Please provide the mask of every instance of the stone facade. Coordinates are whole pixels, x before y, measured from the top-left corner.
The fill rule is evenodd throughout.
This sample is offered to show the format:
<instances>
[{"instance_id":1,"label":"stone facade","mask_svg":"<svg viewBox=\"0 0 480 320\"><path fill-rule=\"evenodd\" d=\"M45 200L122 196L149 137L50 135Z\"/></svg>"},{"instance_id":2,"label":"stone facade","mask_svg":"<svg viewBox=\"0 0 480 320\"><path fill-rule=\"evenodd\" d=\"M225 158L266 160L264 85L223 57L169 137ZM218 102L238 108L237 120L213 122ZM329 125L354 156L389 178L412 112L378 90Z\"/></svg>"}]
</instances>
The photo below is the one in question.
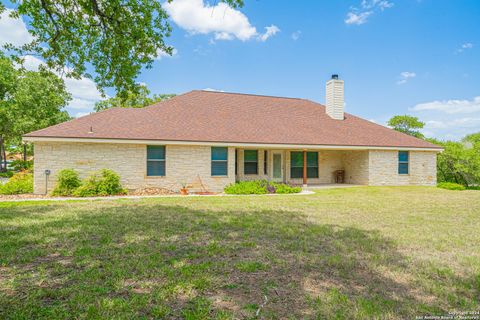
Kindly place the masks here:
<instances>
[{"instance_id":1,"label":"stone facade","mask_svg":"<svg viewBox=\"0 0 480 320\"><path fill-rule=\"evenodd\" d=\"M280 154L282 158L281 170L282 174L280 181L301 184L303 179L290 179L290 152L299 150L286 150L258 149L258 175L245 175L243 163L244 148L228 147L228 176L215 177L211 176L211 146L166 145L166 175L161 177L150 177L146 175L146 144L121 144L66 142L35 142L34 185L34 193L41 194L46 193L46 184L50 192L54 186L58 172L65 168L72 168L78 171L82 179L93 172L105 168L112 169L120 175L123 185L128 189L135 189L147 187L160 187L175 191L179 190L183 182L190 185L192 191L202 191L201 183L209 191L220 192L227 185L236 181L273 178L273 154ZM334 183L334 170L345 170L345 182L353 184L374 185L436 185L436 152L410 151L409 175L398 175L398 151L381 151L377 150L351 151L323 150L318 152L319 178L308 179L308 184ZM265 164L264 157L266 151L267 156L266 167L266 175L264 170ZM47 178L44 173L48 169L52 174Z\"/></svg>"},{"instance_id":2,"label":"stone facade","mask_svg":"<svg viewBox=\"0 0 480 320\"><path fill-rule=\"evenodd\" d=\"M436 185L436 152L416 151L410 151L409 174L405 175L398 174L398 151L394 150L383 151L375 150L366 150L362 151L352 150L345 151L331 150L318 151L319 171L319 178L308 178L308 184L322 184L335 182L334 171L339 170L345 170L345 183L365 185ZM292 179L290 176L290 151L303 151L301 150L278 150L258 149L258 175L245 175L243 168L243 149L237 149L237 181L261 179L272 180L273 160L272 153L281 153L283 162L282 165L283 181L295 184L303 184L303 179ZM264 174L264 156L266 150L267 152L267 175Z\"/></svg>"},{"instance_id":3,"label":"stone facade","mask_svg":"<svg viewBox=\"0 0 480 320\"><path fill-rule=\"evenodd\" d=\"M436 164L437 156L436 152L431 152L413 151L409 152L409 174L398 174L398 151L389 151L371 150L369 153L369 185L422 185L431 186L436 185L437 179Z\"/></svg>"},{"instance_id":4,"label":"stone facade","mask_svg":"<svg viewBox=\"0 0 480 320\"><path fill-rule=\"evenodd\" d=\"M38 194L45 194L46 181L45 170L50 170L51 174L48 178L48 191L52 190L55 184L57 173L63 168L72 168L78 171L81 178L85 178L92 172L106 168L113 170L120 175L122 184L128 189L136 189L146 187L160 187L175 191L180 190L182 182L192 186L191 191L201 191L200 181L208 191L221 192L226 185L235 182L235 172L234 161L228 161L228 176L211 177L211 146L203 146L166 145L166 175L162 177L150 177L146 175L146 145L126 144L42 142L34 143L35 152L34 171L34 192ZM228 153L229 160L235 157L235 148L229 148Z\"/></svg>"}]
</instances>

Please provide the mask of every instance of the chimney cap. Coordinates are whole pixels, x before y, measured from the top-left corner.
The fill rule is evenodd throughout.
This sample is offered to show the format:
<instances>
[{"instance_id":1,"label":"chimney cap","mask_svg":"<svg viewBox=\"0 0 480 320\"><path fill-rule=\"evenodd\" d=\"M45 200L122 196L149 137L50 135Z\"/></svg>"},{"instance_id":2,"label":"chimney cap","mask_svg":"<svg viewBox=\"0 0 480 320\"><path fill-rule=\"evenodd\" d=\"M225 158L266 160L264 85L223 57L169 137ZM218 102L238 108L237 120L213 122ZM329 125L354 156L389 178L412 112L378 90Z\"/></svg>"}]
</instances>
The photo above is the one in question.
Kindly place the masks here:
<instances>
[{"instance_id":1,"label":"chimney cap","mask_svg":"<svg viewBox=\"0 0 480 320\"><path fill-rule=\"evenodd\" d=\"M338 80L339 78L338 74L332 74L331 79Z\"/></svg>"}]
</instances>

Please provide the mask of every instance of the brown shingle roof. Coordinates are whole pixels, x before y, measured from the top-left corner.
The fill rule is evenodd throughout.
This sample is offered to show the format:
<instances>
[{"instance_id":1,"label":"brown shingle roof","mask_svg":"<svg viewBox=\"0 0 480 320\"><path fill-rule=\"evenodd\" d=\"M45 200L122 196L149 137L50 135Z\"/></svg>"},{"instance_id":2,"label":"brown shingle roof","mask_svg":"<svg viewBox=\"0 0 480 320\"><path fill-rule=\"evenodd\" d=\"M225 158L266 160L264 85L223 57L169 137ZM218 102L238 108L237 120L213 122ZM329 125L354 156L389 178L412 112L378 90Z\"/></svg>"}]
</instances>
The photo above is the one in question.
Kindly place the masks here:
<instances>
[{"instance_id":1,"label":"brown shingle roof","mask_svg":"<svg viewBox=\"0 0 480 320\"><path fill-rule=\"evenodd\" d=\"M345 120L333 120L326 113L323 105L304 99L276 97L242 94L202 91L192 91L145 108L116 108L82 117L71 121L29 133L25 137L97 138L110 139L127 139L181 141L248 143L317 145L397 147L441 148L428 142L401 133L346 113ZM94 133L89 133L91 127Z\"/></svg>"}]
</instances>

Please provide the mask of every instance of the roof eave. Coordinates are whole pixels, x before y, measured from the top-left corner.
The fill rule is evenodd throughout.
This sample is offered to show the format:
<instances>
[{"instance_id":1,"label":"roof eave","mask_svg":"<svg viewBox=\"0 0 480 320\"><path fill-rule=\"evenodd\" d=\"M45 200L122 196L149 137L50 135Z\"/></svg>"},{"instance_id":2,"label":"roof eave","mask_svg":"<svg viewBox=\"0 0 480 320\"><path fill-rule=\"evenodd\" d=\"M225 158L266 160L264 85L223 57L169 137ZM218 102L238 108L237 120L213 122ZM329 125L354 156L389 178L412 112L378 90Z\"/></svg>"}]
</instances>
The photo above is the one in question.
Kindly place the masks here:
<instances>
[{"instance_id":1,"label":"roof eave","mask_svg":"<svg viewBox=\"0 0 480 320\"><path fill-rule=\"evenodd\" d=\"M70 137L36 136L26 135L21 139L26 142L61 142L84 143L106 143L129 144L171 145L197 145L220 146L245 147L260 147L267 148L290 149L346 150L400 150L423 151L442 152L444 149L440 147L427 147L405 146L389 146L355 145L312 144L297 144L275 143L253 142L239 142L217 141L198 141L176 140L146 139L130 139L108 138L100 138Z\"/></svg>"}]
</instances>

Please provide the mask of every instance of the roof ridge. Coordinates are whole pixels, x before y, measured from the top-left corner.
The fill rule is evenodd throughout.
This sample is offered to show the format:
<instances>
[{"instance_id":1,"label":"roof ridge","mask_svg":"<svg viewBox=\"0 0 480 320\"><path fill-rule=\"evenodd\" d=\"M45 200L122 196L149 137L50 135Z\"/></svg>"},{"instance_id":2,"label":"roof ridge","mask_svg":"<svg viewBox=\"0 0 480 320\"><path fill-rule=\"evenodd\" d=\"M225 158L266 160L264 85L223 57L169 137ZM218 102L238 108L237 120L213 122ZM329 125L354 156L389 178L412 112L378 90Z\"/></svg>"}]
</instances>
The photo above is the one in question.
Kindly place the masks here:
<instances>
[{"instance_id":1,"label":"roof ridge","mask_svg":"<svg viewBox=\"0 0 480 320\"><path fill-rule=\"evenodd\" d=\"M301 100L305 100L310 101L304 98L280 96L268 95L257 94L245 93L234 92L220 91L208 90L200 89L196 89L189 92L196 92L194 91L213 93L228 94L241 95L254 96L272 98L288 99Z\"/></svg>"}]
</instances>

